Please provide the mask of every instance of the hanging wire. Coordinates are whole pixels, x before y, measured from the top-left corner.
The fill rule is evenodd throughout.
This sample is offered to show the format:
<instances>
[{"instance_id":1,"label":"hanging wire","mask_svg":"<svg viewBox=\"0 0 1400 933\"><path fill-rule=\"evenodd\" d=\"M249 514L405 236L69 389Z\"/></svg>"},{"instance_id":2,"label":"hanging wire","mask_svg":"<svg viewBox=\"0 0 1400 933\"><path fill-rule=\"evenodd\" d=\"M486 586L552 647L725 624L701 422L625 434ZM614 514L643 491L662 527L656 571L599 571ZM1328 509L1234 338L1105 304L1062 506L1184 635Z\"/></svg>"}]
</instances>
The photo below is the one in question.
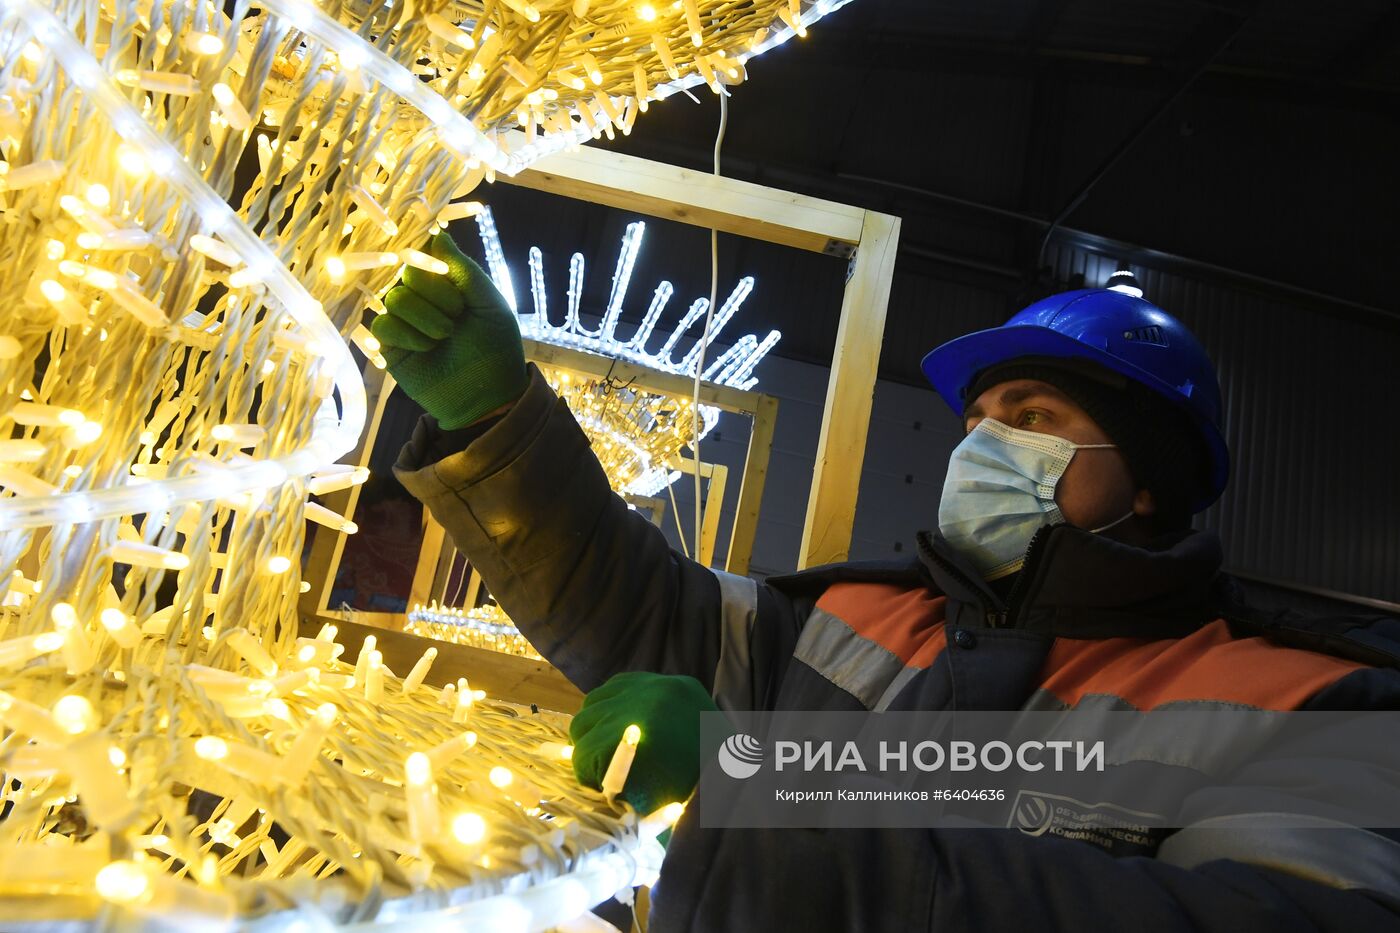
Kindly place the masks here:
<instances>
[{"instance_id":1,"label":"hanging wire","mask_svg":"<svg viewBox=\"0 0 1400 933\"><path fill-rule=\"evenodd\" d=\"M692 404L692 450L696 466L694 477L695 499L694 554L696 559L700 559L704 504L701 496L700 409L701 374L704 370L705 354L709 340L717 294L718 280L718 230L711 227L711 282L710 293L694 376ZM721 149L727 126L728 102L728 93L722 88L719 96L720 118L713 150L713 174L720 177Z\"/></svg>"}]
</instances>

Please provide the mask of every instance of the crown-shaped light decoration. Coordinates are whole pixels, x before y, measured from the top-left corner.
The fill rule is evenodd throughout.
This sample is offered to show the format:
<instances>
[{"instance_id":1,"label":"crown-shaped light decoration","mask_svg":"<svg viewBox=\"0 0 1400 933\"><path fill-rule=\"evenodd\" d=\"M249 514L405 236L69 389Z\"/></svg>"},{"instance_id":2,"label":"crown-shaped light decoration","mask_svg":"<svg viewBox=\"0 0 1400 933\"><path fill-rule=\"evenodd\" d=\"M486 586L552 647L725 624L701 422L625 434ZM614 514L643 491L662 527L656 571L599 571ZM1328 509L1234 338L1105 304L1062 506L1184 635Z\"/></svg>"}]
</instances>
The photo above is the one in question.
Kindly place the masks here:
<instances>
[{"instance_id":1,"label":"crown-shaped light decoration","mask_svg":"<svg viewBox=\"0 0 1400 933\"><path fill-rule=\"evenodd\" d=\"M567 298L563 314L549 307L542 253L536 246L529 249L530 308L521 308L490 207L478 204L472 206L488 270L498 290L516 313L523 336L556 346L577 349L611 359L622 359L659 372L694 377L702 361L755 287L753 277L741 277L713 316L708 335L702 334L709 298L696 298L665 338L656 338L655 328L674 291L671 282L657 284L640 325L623 340L617 330L635 264L645 237L645 222L628 223L621 244L606 305L592 329L581 320L586 261L580 252L570 259ZM603 381L582 379L543 367L554 390L563 396L592 442L616 492L646 496L655 496L681 475L672 468L675 459L693 440L692 400L613 386ZM706 360L701 380L747 390L759 383L754 370L781 338L780 331L772 330L762 339L745 333L728 348ZM700 435L702 439L718 424L719 409L701 404ZM688 333L695 339L677 360L677 348Z\"/></svg>"}]
</instances>

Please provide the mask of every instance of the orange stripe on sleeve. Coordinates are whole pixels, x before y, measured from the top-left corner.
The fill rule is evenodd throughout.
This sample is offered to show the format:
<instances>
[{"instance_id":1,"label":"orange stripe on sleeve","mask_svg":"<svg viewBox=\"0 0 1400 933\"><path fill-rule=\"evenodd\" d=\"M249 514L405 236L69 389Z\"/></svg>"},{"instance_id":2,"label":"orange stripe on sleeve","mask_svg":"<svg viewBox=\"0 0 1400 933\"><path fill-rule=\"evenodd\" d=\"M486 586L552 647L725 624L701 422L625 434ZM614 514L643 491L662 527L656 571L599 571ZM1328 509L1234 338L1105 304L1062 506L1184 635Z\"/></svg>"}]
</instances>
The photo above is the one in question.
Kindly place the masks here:
<instances>
[{"instance_id":1,"label":"orange stripe on sleeve","mask_svg":"<svg viewBox=\"0 0 1400 933\"><path fill-rule=\"evenodd\" d=\"M1139 709L1149 709L1173 701L1206 700L1280 711L1296 709L1318 692L1349 673L1366 665L1317 653L1275 645L1260 637L1233 639L1224 620L1218 620L1183 638L1163 640L1120 638L1096 640L1056 639L1043 670L1041 687L1072 707L1087 695L1106 694L1120 697Z\"/></svg>"},{"instance_id":2,"label":"orange stripe on sleeve","mask_svg":"<svg viewBox=\"0 0 1400 933\"><path fill-rule=\"evenodd\" d=\"M858 583L837 583L828 588L818 600L817 607L841 619L862 637L875 642L894 654L907 666L926 667L947 644L943 629L947 597L933 595L921 588L914 589L894 584Z\"/></svg>"},{"instance_id":3,"label":"orange stripe on sleeve","mask_svg":"<svg viewBox=\"0 0 1400 933\"><path fill-rule=\"evenodd\" d=\"M938 621L928 638L919 647L907 662L906 666L921 668L929 668L935 660L947 647L947 641L945 621Z\"/></svg>"}]
</instances>

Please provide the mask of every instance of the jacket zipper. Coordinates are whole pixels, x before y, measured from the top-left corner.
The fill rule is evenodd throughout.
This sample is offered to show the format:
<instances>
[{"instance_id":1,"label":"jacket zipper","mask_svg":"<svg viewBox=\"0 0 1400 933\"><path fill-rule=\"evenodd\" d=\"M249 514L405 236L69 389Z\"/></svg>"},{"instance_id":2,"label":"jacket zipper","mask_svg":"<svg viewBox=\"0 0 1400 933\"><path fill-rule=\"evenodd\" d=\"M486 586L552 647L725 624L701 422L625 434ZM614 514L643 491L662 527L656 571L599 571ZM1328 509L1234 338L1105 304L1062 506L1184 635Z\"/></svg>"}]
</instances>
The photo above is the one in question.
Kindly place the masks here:
<instances>
[{"instance_id":1,"label":"jacket zipper","mask_svg":"<svg viewBox=\"0 0 1400 933\"><path fill-rule=\"evenodd\" d=\"M922 543L922 550L930 556L941 568L957 579L972 592L979 593L983 585L977 582L941 555L928 543ZM991 609L987 602L979 596L979 605L989 627L996 627L995 619L999 616L1005 617L1004 611Z\"/></svg>"},{"instance_id":2,"label":"jacket zipper","mask_svg":"<svg viewBox=\"0 0 1400 933\"><path fill-rule=\"evenodd\" d=\"M1010 619L1017 611L1030 577L1029 571L1037 560L1039 549L1042 549L1050 531L1057 526L1052 525L1039 528L1033 535L1026 549L1020 573L1007 598L1005 608L998 613L999 625L1009 624Z\"/></svg>"},{"instance_id":3,"label":"jacket zipper","mask_svg":"<svg viewBox=\"0 0 1400 933\"><path fill-rule=\"evenodd\" d=\"M1049 533L1057 525L1050 525L1037 529L1027 547L1019 577L1013 586L1004 606L992 609L985 599L978 598L987 627L998 628L1007 626L1018 608L1029 577L1027 571L1033 564ZM974 592L979 592L983 587L941 555L930 544L924 543L920 546L939 566Z\"/></svg>"}]
</instances>

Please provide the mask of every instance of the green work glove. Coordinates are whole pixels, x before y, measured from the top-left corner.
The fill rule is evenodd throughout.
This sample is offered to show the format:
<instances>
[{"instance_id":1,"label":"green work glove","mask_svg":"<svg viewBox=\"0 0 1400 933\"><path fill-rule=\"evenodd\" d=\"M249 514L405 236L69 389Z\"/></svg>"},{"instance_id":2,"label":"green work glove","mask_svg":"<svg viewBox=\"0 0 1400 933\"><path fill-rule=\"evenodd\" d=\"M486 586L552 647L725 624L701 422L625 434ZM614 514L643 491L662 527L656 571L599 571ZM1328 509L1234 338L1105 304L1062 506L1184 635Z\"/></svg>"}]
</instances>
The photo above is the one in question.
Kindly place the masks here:
<instances>
[{"instance_id":1,"label":"green work glove","mask_svg":"<svg viewBox=\"0 0 1400 933\"><path fill-rule=\"evenodd\" d=\"M402 281L384 297L387 313L376 318L370 330L381 344L389 372L409 396L415 400L447 430L462 428L521 397L528 382L517 319L484 270L461 252L445 230L431 239L429 253L447 263L448 272L442 275L407 266Z\"/></svg>"},{"instance_id":2,"label":"green work glove","mask_svg":"<svg viewBox=\"0 0 1400 933\"><path fill-rule=\"evenodd\" d=\"M586 695L581 709L570 724L570 736L575 748L571 760L579 783L599 789L613 754L628 724L638 724L642 734L621 796L642 816L670 802L684 802L696 787L700 771L699 737L700 713L718 711L707 690L693 677L627 671L616 675Z\"/></svg>"}]
</instances>

